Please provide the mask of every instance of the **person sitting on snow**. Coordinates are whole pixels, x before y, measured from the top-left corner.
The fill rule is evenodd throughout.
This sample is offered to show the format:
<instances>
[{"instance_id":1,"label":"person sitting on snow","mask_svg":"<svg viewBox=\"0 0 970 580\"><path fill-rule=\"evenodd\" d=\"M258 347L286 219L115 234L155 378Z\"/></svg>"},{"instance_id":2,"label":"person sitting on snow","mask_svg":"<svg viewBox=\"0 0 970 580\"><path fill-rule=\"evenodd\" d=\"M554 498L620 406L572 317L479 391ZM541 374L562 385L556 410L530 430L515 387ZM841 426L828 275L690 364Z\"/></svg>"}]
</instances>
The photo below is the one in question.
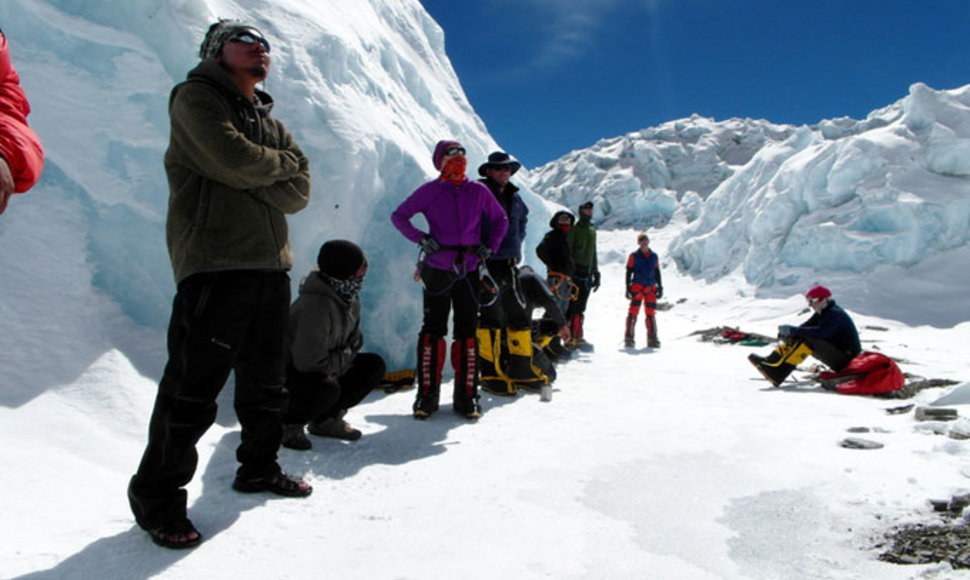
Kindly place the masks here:
<instances>
[{"instance_id":1,"label":"person sitting on snow","mask_svg":"<svg viewBox=\"0 0 970 580\"><path fill-rule=\"evenodd\" d=\"M568 323L556 297L541 276L528 266L523 266L519 272L519 284L526 302L527 314L531 321L531 331L533 346L533 365L542 371L551 382L557 377L552 363L564 356L568 357L568 353L562 345L561 340L569 341L570 336ZM544 312L541 318L534 319L532 313L537 308L542 308Z\"/></svg>"},{"instance_id":2,"label":"person sitting on snow","mask_svg":"<svg viewBox=\"0 0 970 580\"><path fill-rule=\"evenodd\" d=\"M546 348L552 339L564 336L568 339L568 325L556 299L542 278L530 266L522 266L517 273L517 282L523 302L524 311L531 326L522 333L517 332L504 334L488 328L479 328L480 377L482 388L493 394L503 396L515 396L520 388L535 390L549 384L556 379L556 372ZM545 312L541 319L533 321L533 311L537 308L543 308ZM558 347L562 352L561 342Z\"/></svg>"},{"instance_id":3,"label":"person sitting on snow","mask_svg":"<svg viewBox=\"0 0 970 580\"><path fill-rule=\"evenodd\" d=\"M814 312L813 316L801 326L779 325L779 337L782 341L767 358L752 354L748 356L749 360L774 386L778 386L807 356L812 355L834 371L841 371L862 351L857 329L848 314L836 304L829 289L823 286L814 286L805 294L809 305Z\"/></svg>"}]
</instances>

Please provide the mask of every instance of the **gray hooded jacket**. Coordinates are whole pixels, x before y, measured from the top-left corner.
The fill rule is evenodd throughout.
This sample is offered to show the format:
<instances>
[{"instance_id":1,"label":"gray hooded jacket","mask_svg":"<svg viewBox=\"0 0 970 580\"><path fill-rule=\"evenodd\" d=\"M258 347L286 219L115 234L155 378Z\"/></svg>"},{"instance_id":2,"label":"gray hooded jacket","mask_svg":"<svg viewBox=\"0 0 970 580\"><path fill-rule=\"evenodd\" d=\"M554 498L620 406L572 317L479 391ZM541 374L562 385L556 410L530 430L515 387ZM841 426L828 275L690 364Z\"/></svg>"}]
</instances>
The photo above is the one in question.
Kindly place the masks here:
<instances>
[{"instance_id":1,"label":"gray hooded jacket","mask_svg":"<svg viewBox=\"0 0 970 580\"><path fill-rule=\"evenodd\" d=\"M363 345L363 337L360 328L360 301L356 296L348 303L341 298L315 270L301 284L297 300L291 305L289 317L289 340L291 361L297 371L305 373L322 373L328 378L336 378L346 373L356 355Z\"/></svg>"}]
</instances>

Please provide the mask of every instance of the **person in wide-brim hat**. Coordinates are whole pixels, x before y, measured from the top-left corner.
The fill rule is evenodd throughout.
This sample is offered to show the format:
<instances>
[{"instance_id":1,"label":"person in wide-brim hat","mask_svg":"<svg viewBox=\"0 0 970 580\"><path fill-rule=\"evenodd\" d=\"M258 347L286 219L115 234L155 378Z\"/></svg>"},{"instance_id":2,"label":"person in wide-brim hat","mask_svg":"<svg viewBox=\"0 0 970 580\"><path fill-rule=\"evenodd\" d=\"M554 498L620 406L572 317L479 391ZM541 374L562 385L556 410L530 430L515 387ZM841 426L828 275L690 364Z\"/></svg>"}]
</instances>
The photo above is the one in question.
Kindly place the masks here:
<instances>
[{"instance_id":1,"label":"person in wide-brim hat","mask_svg":"<svg viewBox=\"0 0 970 580\"><path fill-rule=\"evenodd\" d=\"M482 178L486 176L485 169L492 168L509 167L512 176L521 168L521 163L512 158L508 153L498 151L489 154L487 162L479 166L478 173Z\"/></svg>"}]
</instances>

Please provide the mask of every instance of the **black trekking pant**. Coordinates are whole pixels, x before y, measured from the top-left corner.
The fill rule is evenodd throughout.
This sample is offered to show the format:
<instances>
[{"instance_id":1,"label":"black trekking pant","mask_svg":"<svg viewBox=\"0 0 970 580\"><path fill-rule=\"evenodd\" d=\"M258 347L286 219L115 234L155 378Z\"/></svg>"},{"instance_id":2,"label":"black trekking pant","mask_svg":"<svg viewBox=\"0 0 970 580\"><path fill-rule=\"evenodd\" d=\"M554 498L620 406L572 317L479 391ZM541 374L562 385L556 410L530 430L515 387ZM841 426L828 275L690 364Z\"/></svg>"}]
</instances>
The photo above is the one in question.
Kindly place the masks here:
<instances>
[{"instance_id":1,"label":"black trekking pant","mask_svg":"<svg viewBox=\"0 0 970 580\"><path fill-rule=\"evenodd\" d=\"M588 300L590 296L593 282L592 272L591 268L577 265L573 278L573 282L579 287L578 295L575 301L570 302L567 313L567 320L571 320L576 315L583 315L587 307Z\"/></svg>"},{"instance_id":2,"label":"black trekking pant","mask_svg":"<svg viewBox=\"0 0 970 580\"><path fill-rule=\"evenodd\" d=\"M354 358L346 373L336 378L328 377L322 373L307 373L298 371L290 364L287 368L286 388L289 393L288 409L283 418L284 424L304 424L310 421L319 422L335 417L342 411L357 405L378 385L386 370L386 365L382 357L373 353L359 353Z\"/></svg>"},{"instance_id":3,"label":"black trekking pant","mask_svg":"<svg viewBox=\"0 0 970 580\"><path fill-rule=\"evenodd\" d=\"M479 323L480 327L522 329L529 328L531 321L524 305L520 300L521 296L516 294L517 282L517 271L513 261L508 259L490 260L486 264L490 274L495 281L499 289L498 299L490 306L482 308Z\"/></svg>"},{"instance_id":4,"label":"black trekking pant","mask_svg":"<svg viewBox=\"0 0 970 580\"><path fill-rule=\"evenodd\" d=\"M282 434L280 418L284 398L285 345L291 282L283 271L226 271L192 275L178 284L168 334L169 359L160 383L149 427L148 443L140 464L129 485L129 500L138 525L147 529L184 517L186 513L186 493L183 487L193 478L198 462L196 443L216 419L217 398L231 371L235 373L234 407L241 427L241 441L235 453L240 464L237 474L240 478L257 478L274 474L280 470L276 460Z\"/></svg>"},{"instance_id":5,"label":"black trekking pant","mask_svg":"<svg viewBox=\"0 0 970 580\"><path fill-rule=\"evenodd\" d=\"M479 311L478 297L474 294L482 288L477 271L468 272L462 278L451 272L425 266L421 269L421 276L424 287L423 300L423 323L420 334L441 338L445 337L447 333L449 315L453 307L454 311L453 338L458 339L475 338Z\"/></svg>"},{"instance_id":6,"label":"black trekking pant","mask_svg":"<svg viewBox=\"0 0 970 580\"><path fill-rule=\"evenodd\" d=\"M840 371L848 366L852 359L860 353L850 350L844 350L837 347L827 340L815 338L798 337L798 340L802 340L811 348L813 357L817 359L834 371Z\"/></svg>"}]
</instances>

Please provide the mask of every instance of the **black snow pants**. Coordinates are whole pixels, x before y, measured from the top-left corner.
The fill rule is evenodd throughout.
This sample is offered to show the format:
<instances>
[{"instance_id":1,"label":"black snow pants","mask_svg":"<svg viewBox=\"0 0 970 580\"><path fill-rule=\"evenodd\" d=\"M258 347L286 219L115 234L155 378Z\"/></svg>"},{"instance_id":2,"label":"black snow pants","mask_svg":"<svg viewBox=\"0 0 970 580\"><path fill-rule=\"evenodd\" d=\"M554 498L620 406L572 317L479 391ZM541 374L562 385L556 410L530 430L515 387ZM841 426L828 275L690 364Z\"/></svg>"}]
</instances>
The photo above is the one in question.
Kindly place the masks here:
<instances>
[{"instance_id":1,"label":"black snow pants","mask_svg":"<svg viewBox=\"0 0 970 580\"><path fill-rule=\"evenodd\" d=\"M193 478L198 460L196 444L216 418L216 401L231 372L235 373L234 407L241 427L241 441L236 452L238 463L237 477L251 479L272 475L280 470L276 460L282 435L281 414L284 400L285 345L290 297L290 277L283 271L240 271L194 274L179 283L168 332L169 359L160 382L150 423L147 446L137 471L130 481L128 496L137 523L146 530L186 516L186 500L184 486Z\"/></svg>"},{"instance_id":2,"label":"black snow pants","mask_svg":"<svg viewBox=\"0 0 970 580\"><path fill-rule=\"evenodd\" d=\"M298 371L290 364L287 368L286 388L289 392L289 402L287 411L283 418L284 424L304 424L310 421L318 422L335 417L342 411L357 405L378 385L386 370L386 364L381 356L373 353L357 353L346 373L336 378L328 377L321 373L312 372L308 373Z\"/></svg>"}]
</instances>

